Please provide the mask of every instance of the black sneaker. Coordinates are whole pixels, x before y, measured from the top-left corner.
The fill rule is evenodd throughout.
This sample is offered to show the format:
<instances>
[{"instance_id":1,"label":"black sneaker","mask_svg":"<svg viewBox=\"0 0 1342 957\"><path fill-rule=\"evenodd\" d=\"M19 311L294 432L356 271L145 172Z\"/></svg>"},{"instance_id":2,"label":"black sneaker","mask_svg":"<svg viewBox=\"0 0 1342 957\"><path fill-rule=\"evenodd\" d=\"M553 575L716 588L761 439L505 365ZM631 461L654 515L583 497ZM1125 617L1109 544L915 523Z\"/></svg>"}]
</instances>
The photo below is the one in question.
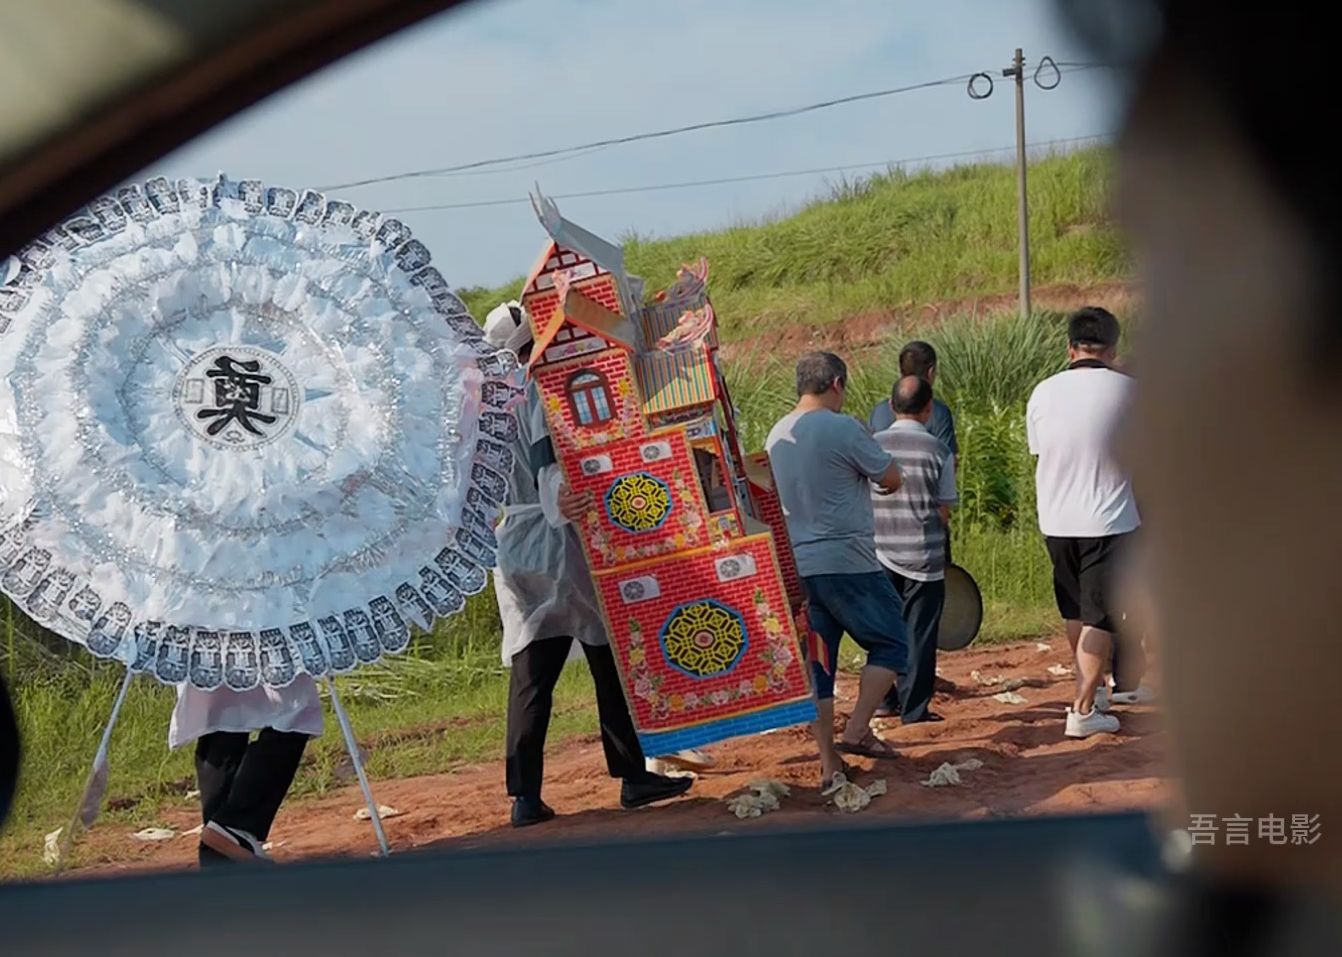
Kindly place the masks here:
<instances>
[{"instance_id":1,"label":"black sneaker","mask_svg":"<svg viewBox=\"0 0 1342 957\"><path fill-rule=\"evenodd\" d=\"M523 828L547 822L555 817L555 812L538 797L516 797L514 801L511 814L511 826L515 828Z\"/></svg>"},{"instance_id":2,"label":"black sneaker","mask_svg":"<svg viewBox=\"0 0 1342 957\"><path fill-rule=\"evenodd\" d=\"M674 778L645 771L624 779L621 790L621 806L626 809L635 809L680 796L689 791L693 784L693 778Z\"/></svg>"}]
</instances>

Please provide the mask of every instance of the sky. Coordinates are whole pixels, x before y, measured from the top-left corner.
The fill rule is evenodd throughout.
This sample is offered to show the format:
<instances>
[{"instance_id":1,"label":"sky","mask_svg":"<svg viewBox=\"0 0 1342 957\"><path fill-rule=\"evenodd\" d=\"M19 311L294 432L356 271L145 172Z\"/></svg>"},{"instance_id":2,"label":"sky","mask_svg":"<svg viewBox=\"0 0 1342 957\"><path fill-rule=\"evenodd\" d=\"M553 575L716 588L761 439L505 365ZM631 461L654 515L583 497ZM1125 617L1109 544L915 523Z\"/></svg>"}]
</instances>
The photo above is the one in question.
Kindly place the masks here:
<instances>
[{"instance_id":1,"label":"sky","mask_svg":"<svg viewBox=\"0 0 1342 957\"><path fill-rule=\"evenodd\" d=\"M999 77L1019 45L1030 63L1047 54L1062 62L1085 62L1086 55L1054 19L1050 0L683 0L673 3L609 0L475 0L347 58L247 111L150 167L145 175L211 176L217 172L295 187L315 187L578 144L652 130L788 108L829 99L986 70L998 79L988 100L972 101L959 84L854 103L795 117L618 146L529 167L398 181L330 192L362 207L380 209L525 197L536 181L548 195L910 159L952 152L998 150L1015 142L1014 89ZM799 206L843 174L829 173L721 185L559 201L564 216L606 237L680 235L758 219ZM454 286L495 285L525 273L546 238L528 204L397 214L432 251L436 265ZM1117 124L1115 99L1106 70L1068 73L1052 92L1026 87L1027 141L1032 143L1111 133Z\"/></svg>"}]
</instances>

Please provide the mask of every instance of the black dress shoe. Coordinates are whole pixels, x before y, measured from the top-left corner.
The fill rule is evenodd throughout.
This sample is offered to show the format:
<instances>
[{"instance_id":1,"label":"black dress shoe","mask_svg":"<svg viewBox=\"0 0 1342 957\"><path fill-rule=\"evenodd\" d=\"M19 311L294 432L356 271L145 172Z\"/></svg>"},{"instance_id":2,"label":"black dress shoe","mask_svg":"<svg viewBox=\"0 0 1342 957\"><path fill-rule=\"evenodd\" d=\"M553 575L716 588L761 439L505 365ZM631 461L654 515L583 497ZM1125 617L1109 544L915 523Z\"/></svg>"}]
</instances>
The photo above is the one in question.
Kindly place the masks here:
<instances>
[{"instance_id":1,"label":"black dress shoe","mask_svg":"<svg viewBox=\"0 0 1342 957\"><path fill-rule=\"evenodd\" d=\"M898 696L893 694L884 699L874 712L874 717L881 718L891 718L900 716L902 709Z\"/></svg>"},{"instance_id":2,"label":"black dress shoe","mask_svg":"<svg viewBox=\"0 0 1342 957\"><path fill-rule=\"evenodd\" d=\"M538 797L516 797L514 801L511 814L511 825L515 828L527 827L543 823L555 818L555 812Z\"/></svg>"},{"instance_id":3,"label":"black dress shoe","mask_svg":"<svg viewBox=\"0 0 1342 957\"><path fill-rule=\"evenodd\" d=\"M921 718L913 719L904 718L903 724L912 724L928 722L941 722L945 720L944 717L937 713L928 710Z\"/></svg>"},{"instance_id":4,"label":"black dress shoe","mask_svg":"<svg viewBox=\"0 0 1342 957\"><path fill-rule=\"evenodd\" d=\"M693 778L674 778L645 771L624 779L621 790L621 805L626 809L639 808L685 794L693 786Z\"/></svg>"}]
</instances>

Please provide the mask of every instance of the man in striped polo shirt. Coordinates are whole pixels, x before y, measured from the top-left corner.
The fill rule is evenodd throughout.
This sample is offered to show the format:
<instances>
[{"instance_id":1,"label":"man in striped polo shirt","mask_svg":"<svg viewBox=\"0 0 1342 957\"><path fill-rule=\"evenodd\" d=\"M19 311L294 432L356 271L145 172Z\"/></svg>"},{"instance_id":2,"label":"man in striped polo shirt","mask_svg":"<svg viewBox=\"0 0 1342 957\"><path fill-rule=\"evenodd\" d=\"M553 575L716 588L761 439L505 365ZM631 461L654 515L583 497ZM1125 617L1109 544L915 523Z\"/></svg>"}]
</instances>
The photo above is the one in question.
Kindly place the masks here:
<instances>
[{"instance_id":1,"label":"man in striped polo shirt","mask_svg":"<svg viewBox=\"0 0 1342 957\"><path fill-rule=\"evenodd\" d=\"M927 426L934 410L932 384L916 375L906 375L896 382L890 403L896 420L874 438L895 460L904 482L894 494L879 494L873 489L876 555L901 595L909 649L907 671L890 692L878 714L892 716L900 713L904 724L943 720L930 709L936 673L937 636L945 598L946 539L950 508L957 500L953 453Z\"/></svg>"}]
</instances>

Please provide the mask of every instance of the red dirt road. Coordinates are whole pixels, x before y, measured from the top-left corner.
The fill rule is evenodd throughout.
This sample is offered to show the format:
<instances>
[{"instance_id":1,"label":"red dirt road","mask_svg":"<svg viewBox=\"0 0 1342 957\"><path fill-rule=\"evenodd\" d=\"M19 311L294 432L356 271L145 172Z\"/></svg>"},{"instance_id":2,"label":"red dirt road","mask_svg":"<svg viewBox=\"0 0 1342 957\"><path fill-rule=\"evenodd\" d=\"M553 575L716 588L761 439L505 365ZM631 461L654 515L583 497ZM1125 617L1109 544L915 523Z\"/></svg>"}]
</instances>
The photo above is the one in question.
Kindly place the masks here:
<instances>
[{"instance_id":1,"label":"red dirt road","mask_svg":"<svg viewBox=\"0 0 1342 957\"><path fill-rule=\"evenodd\" d=\"M1164 734L1159 714L1152 708L1116 708L1124 727L1119 734L1072 742L1062 737L1062 715L1071 696L1072 678L1050 674L1049 665L1069 665L1066 642L1058 637L1042 652L1033 641L942 655L939 673L955 687L938 693L935 707L947 721L906 727L885 721L883 731L902 751L892 763L860 760L859 785L884 777L889 789L854 819L974 817L1151 808L1164 802L1167 793L1163 775ZM793 823L807 825L839 813L817 792L818 767L808 733L798 728L714 746L718 767L700 777L690 795L661 807L626 813L618 809L618 784L606 776L598 740L593 735L552 748L547 764L545 798L561 815L550 824L518 832L506 827L509 804L503 789L501 760L434 776L372 782L379 802L404 812L384 823L395 851L671 833L710 832ZM283 809L272 834L273 854L279 862L318 856L370 855L376 848L370 825L352 817L363 802L357 789L349 788L318 799L297 801ZM169 812L167 822L180 836L148 845L131 837L132 828L99 826L82 841L96 863L79 873L104 875L134 869L173 869L195 865L196 840L182 833L199 822L189 810ZM737 821L722 801L760 778L775 778L793 787L780 810L755 820ZM972 758L983 761L982 769L964 774L961 787L927 788L920 784L939 764ZM969 674L977 669L982 675L1024 679L1028 684L1015 690L1027 703L1011 705L993 699L1000 687L979 685ZM853 692L852 679L840 681L840 711Z\"/></svg>"}]
</instances>

